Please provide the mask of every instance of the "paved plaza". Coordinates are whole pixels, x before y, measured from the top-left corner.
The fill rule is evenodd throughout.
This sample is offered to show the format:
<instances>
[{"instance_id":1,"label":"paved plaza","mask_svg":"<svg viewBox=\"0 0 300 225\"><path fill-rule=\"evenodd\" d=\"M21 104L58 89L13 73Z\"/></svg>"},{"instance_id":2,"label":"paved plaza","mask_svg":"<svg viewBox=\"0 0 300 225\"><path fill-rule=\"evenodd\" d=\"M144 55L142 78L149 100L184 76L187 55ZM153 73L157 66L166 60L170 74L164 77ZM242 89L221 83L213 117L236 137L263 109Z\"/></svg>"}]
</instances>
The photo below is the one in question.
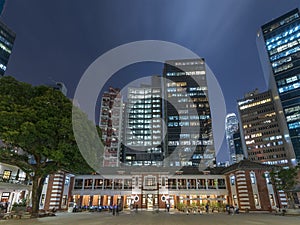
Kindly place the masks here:
<instances>
[{"instance_id":1,"label":"paved plaza","mask_svg":"<svg viewBox=\"0 0 300 225\"><path fill-rule=\"evenodd\" d=\"M121 212L118 217L106 212L100 213L81 212L83 213L57 213L57 216L53 217L47 217L35 219L5 220L0 220L0 225L67 225L202 225L200 224L209 225L268 225L300 225L300 216L277 216L269 214L247 214L229 215L221 213L211 214L198 214L194 215L192 214L188 215L180 213L173 213L161 212L157 213L153 212L143 212L133 213Z\"/></svg>"}]
</instances>

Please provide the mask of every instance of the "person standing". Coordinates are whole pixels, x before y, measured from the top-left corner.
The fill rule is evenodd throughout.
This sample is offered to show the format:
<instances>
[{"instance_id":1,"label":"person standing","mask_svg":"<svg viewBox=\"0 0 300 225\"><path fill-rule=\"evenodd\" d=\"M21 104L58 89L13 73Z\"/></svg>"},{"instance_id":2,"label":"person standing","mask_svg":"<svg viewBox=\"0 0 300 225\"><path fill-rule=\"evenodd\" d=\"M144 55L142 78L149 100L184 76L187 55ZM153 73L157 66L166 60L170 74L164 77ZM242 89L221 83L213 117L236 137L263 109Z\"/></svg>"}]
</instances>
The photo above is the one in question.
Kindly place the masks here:
<instances>
[{"instance_id":1,"label":"person standing","mask_svg":"<svg viewBox=\"0 0 300 225\"><path fill-rule=\"evenodd\" d=\"M8 202L5 202L4 207L4 212L7 213L8 211L8 204L9 206Z\"/></svg>"},{"instance_id":2,"label":"person standing","mask_svg":"<svg viewBox=\"0 0 300 225\"><path fill-rule=\"evenodd\" d=\"M207 202L206 207L206 213L209 213L209 204Z\"/></svg>"},{"instance_id":3,"label":"person standing","mask_svg":"<svg viewBox=\"0 0 300 225\"><path fill-rule=\"evenodd\" d=\"M170 204L168 202L166 208L167 206L167 212L169 212L170 208Z\"/></svg>"},{"instance_id":4,"label":"person standing","mask_svg":"<svg viewBox=\"0 0 300 225\"><path fill-rule=\"evenodd\" d=\"M118 217L119 213L119 205L116 205L116 214Z\"/></svg>"},{"instance_id":5,"label":"person standing","mask_svg":"<svg viewBox=\"0 0 300 225\"><path fill-rule=\"evenodd\" d=\"M114 204L112 209L113 213L113 216L115 216L116 210L116 205Z\"/></svg>"},{"instance_id":6,"label":"person standing","mask_svg":"<svg viewBox=\"0 0 300 225\"><path fill-rule=\"evenodd\" d=\"M226 211L228 214L229 216L230 214L230 207L228 203L226 206Z\"/></svg>"}]
</instances>

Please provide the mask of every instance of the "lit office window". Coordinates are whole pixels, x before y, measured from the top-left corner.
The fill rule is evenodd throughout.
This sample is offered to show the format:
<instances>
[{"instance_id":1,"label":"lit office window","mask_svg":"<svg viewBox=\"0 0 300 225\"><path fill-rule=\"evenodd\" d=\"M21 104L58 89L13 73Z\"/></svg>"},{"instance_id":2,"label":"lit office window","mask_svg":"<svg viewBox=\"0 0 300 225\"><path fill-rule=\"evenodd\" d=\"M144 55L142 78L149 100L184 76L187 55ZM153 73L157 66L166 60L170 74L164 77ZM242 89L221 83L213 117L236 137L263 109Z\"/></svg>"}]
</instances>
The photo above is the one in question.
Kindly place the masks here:
<instances>
[{"instance_id":1,"label":"lit office window","mask_svg":"<svg viewBox=\"0 0 300 225\"><path fill-rule=\"evenodd\" d=\"M250 176L251 184L255 184L256 183L256 179L255 174L254 172L250 172Z\"/></svg>"},{"instance_id":2,"label":"lit office window","mask_svg":"<svg viewBox=\"0 0 300 225\"><path fill-rule=\"evenodd\" d=\"M254 200L255 206L259 206L260 205L258 195L256 194L254 194Z\"/></svg>"}]
</instances>

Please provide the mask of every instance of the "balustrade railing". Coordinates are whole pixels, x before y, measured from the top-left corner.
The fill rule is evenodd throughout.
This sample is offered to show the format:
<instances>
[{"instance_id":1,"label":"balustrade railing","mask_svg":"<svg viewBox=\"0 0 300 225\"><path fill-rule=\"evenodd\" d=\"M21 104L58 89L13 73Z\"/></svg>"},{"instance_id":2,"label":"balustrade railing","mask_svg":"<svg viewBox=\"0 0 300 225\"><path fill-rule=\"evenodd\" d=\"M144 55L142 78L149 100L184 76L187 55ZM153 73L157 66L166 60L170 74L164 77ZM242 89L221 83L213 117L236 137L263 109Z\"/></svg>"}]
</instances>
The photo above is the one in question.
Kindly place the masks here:
<instances>
[{"instance_id":1,"label":"balustrade railing","mask_svg":"<svg viewBox=\"0 0 300 225\"><path fill-rule=\"evenodd\" d=\"M8 177L6 175L2 174L0 174L0 182L7 183L19 184L26 185L31 185L31 181L28 180L23 177L12 176Z\"/></svg>"}]
</instances>

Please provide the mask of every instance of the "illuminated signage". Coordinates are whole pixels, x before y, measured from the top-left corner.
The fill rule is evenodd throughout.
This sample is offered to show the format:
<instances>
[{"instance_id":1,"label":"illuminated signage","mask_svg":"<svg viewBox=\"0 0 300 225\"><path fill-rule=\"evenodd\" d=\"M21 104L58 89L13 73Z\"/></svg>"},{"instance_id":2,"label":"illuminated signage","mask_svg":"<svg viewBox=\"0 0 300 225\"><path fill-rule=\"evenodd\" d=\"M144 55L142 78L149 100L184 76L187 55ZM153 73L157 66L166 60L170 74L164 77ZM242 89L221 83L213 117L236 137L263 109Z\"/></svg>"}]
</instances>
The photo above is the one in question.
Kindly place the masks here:
<instances>
[{"instance_id":1,"label":"illuminated signage","mask_svg":"<svg viewBox=\"0 0 300 225\"><path fill-rule=\"evenodd\" d=\"M5 180L9 180L11 175L12 171L8 170L4 170L2 179Z\"/></svg>"}]
</instances>

